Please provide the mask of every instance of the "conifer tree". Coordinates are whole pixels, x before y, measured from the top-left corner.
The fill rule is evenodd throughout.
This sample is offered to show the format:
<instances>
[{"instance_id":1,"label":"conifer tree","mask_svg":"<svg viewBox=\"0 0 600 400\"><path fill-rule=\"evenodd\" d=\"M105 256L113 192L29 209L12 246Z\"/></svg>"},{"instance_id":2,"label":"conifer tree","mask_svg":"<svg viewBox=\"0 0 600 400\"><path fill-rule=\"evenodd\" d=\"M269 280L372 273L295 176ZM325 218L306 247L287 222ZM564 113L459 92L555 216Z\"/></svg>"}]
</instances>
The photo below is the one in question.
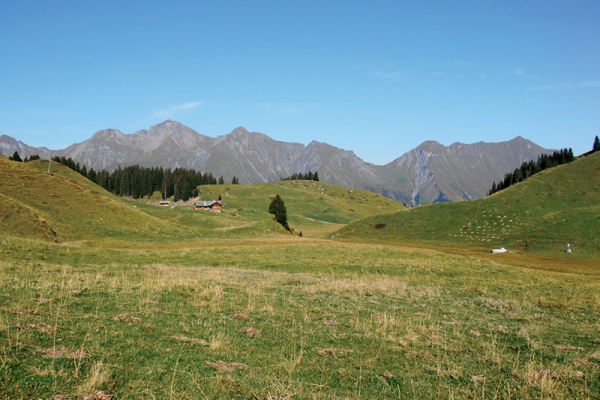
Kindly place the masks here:
<instances>
[{"instance_id":1,"label":"conifer tree","mask_svg":"<svg viewBox=\"0 0 600 400\"><path fill-rule=\"evenodd\" d=\"M20 162L22 162L22 160L17 151L16 150L10 158L9 156L9 160Z\"/></svg>"},{"instance_id":2,"label":"conifer tree","mask_svg":"<svg viewBox=\"0 0 600 400\"><path fill-rule=\"evenodd\" d=\"M594 141L593 148L592 152L600 151L600 139L596 136Z\"/></svg>"},{"instance_id":3,"label":"conifer tree","mask_svg":"<svg viewBox=\"0 0 600 400\"><path fill-rule=\"evenodd\" d=\"M92 182L96 183L96 173L93 168L90 168L90 169L87 175L88 179Z\"/></svg>"},{"instance_id":4,"label":"conifer tree","mask_svg":"<svg viewBox=\"0 0 600 400\"><path fill-rule=\"evenodd\" d=\"M287 222L287 211L284 202L278 194L273 198L270 204L269 208L269 212L275 216L275 220L283 226L286 230L290 230L289 226Z\"/></svg>"}]
</instances>

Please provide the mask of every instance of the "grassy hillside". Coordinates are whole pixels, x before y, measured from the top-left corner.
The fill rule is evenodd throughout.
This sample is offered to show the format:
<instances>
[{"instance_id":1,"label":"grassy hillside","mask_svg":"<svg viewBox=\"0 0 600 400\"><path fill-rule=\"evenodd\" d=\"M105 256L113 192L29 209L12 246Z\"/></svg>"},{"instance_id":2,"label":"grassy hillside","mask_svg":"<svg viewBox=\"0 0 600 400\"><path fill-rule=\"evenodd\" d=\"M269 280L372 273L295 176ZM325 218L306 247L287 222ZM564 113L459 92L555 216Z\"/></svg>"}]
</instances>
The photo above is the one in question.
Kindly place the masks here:
<instances>
[{"instance_id":1,"label":"grassy hillside","mask_svg":"<svg viewBox=\"0 0 600 400\"><path fill-rule=\"evenodd\" d=\"M396 243L419 242L446 246L473 247L487 250L503 246L510 250L532 252L560 252L565 250L567 243L571 243L574 254L595 255L600 254L600 152L577 160L570 164L547 170L525 181L484 199L467 202L427 205L397 213L370 217L353 223L343 228L337 233L337 237Z\"/></svg>"},{"instance_id":2,"label":"grassy hillside","mask_svg":"<svg viewBox=\"0 0 600 400\"><path fill-rule=\"evenodd\" d=\"M376 195L308 182L281 182L265 185L202 186L202 200L224 197L224 213L195 212L186 205L168 209L111 195L61 166L48 175L47 165L11 163L0 157L0 398L82 399L87 398L199 399L234 398L277 399L338 399L459 398L482 399L597 398L600 391L600 348L598 314L600 307L600 284L597 276L517 268L502 263L506 260L368 242L369 233L384 233L391 226L398 236L374 240L401 243L397 218L442 207L481 207L479 202L430 206L379 216L368 216L402 207ZM549 211L487 219L490 207L468 209L452 208L460 218L472 217L470 229L477 232L476 220L507 232L516 220L532 229ZM286 233L266 212L270 198L278 192L286 203L291 226L305 234L303 238ZM364 229L363 243L347 243L322 239L356 216L367 220L348 227ZM473 238L440 236L433 244L478 244ZM430 216L437 233L454 215L443 212ZM502 192L483 202L504 198ZM381 230L368 223L386 223Z\"/></svg>"},{"instance_id":3,"label":"grassy hillside","mask_svg":"<svg viewBox=\"0 0 600 400\"><path fill-rule=\"evenodd\" d=\"M349 192L344 189L307 181L287 182L259 185L216 185L202 186L202 199L211 200L222 194L225 205L223 214L194 211L191 205L169 208L159 208L144 201L127 200L114 196L68 168L56 163L51 164L51 173L47 173L48 161L41 160L28 163L16 163L0 157L2 185L0 189L0 213L3 222L0 230L6 234L59 242L92 241L97 245L124 246L138 244L160 245L170 243L197 243L209 238L233 239L259 237L282 234L283 230L267 211L270 200L278 192L286 202L290 225L298 233L321 236L326 232L334 230L335 226L324 222L341 224L376 213L387 212L403 208L396 203L377 195L362 191Z\"/></svg>"},{"instance_id":4,"label":"grassy hillside","mask_svg":"<svg viewBox=\"0 0 600 400\"><path fill-rule=\"evenodd\" d=\"M290 226L306 224L306 220L312 220L338 224L344 224L366 216L404 209L405 207L394 201L373 193L362 190L348 189L312 181L302 181L285 181L266 184L244 185L211 185L201 186L200 198L204 200L212 200L221 195L227 210L243 215L252 212L266 211L272 198L278 193L285 202Z\"/></svg>"}]
</instances>

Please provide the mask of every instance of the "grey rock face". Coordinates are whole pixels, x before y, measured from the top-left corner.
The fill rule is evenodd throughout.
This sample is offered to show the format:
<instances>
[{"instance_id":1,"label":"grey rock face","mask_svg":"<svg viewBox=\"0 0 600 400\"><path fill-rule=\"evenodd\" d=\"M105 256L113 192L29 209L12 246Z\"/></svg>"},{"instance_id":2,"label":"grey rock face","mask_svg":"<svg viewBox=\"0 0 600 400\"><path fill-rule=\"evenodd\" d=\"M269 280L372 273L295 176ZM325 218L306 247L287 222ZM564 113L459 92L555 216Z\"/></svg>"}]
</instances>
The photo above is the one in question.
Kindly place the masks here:
<instances>
[{"instance_id":1,"label":"grey rock face","mask_svg":"<svg viewBox=\"0 0 600 400\"><path fill-rule=\"evenodd\" d=\"M388 182L387 191L394 193L393 197L407 204L414 205L439 201L450 201L468 200L484 197L494 181L502 180L505 173L511 172L525 161L534 160L541 154L551 152L521 137L517 137L509 141L497 143L487 143L481 142L469 145L460 143L455 143L447 147L435 142L427 141L383 167L382 176L387 177ZM373 187L372 190L377 191L382 188Z\"/></svg>"},{"instance_id":2,"label":"grey rock face","mask_svg":"<svg viewBox=\"0 0 600 400\"><path fill-rule=\"evenodd\" d=\"M30 157L32 155L38 155L42 158L49 158L52 153L52 151L44 147L38 148L33 147L29 146L24 143L6 135L0 135L0 154L8 157L13 155L16 150L22 159L26 157Z\"/></svg>"},{"instance_id":3,"label":"grey rock face","mask_svg":"<svg viewBox=\"0 0 600 400\"><path fill-rule=\"evenodd\" d=\"M261 133L248 131L242 127L236 128L229 134L213 138L202 135L178 122L167 120L150 128L129 135L115 129L101 130L85 141L57 151L31 147L8 136L0 136L0 152L8 157L16 151L23 157L37 154L43 158L58 156L70 157L88 168L113 170L119 167L138 164L146 167L191 168L204 172L212 172L215 177L223 176L227 183L236 175L240 183L259 183L275 181L293 174L318 171L320 180L326 183L347 187L367 189L409 205L434 202L468 200L483 197L494 181L503 179L504 174L513 170L523 163L549 151L519 136L507 142L466 144L455 143L447 147L433 141L427 141L388 164L380 166L364 162L352 152L314 141L307 145L277 141Z\"/></svg>"}]
</instances>

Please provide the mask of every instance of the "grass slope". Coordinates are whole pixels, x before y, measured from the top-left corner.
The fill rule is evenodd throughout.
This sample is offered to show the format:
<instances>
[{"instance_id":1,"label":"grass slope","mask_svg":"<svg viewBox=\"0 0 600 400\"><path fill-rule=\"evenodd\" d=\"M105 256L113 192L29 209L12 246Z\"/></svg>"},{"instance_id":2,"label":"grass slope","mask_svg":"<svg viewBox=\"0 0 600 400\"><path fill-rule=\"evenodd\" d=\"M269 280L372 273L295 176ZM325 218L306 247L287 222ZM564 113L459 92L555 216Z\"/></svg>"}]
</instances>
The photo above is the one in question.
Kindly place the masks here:
<instances>
[{"instance_id":1,"label":"grass slope","mask_svg":"<svg viewBox=\"0 0 600 400\"><path fill-rule=\"evenodd\" d=\"M577 160L570 164L543 171L527 180L486 198L475 201L427 205L397 213L371 217L349 224L337 233L337 238L343 238L398 243L417 242L446 247L464 247L484 249L503 247L513 251L563 253L567 243L571 243L574 253L568 257L579 255L597 257L600 253L600 152Z\"/></svg>"},{"instance_id":2,"label":"grass slope","mask_svg":"<svg viewBox=\"0 0 600 400\"><path fill-rule=\"evenodd\" d=\"M185 234L185 230L140 211L107 192L65 167L53 163L51 174L38 170L43 162L32 162L32 168L26 163L11 162L2 157L0 162L2 185L0 189L0 210L3 222L0 228L5 234L31 239L56 240L60 243L84 240L107 240L115 242L121 241L154 240L164 233ZM46 160L43 167L48 168Z\"/></svg>"},{"instance_id":3,"label":"grass slope","mask_svg":"<svg viewBox=\"0 0 600 400\"><path fill-rule=\"evenodd\" d=\"M211 185L201 186L200 198L206 200L216 199L221 194L226 210L252 219L252 214L266 212L272 198L278 193L285 202L289 223L292 228L305 226L308 221L316 221L320 227L323 222L334 224L346 224L352 221L367 216L404 209L402 205L385 197L362 190L348 189L312 181L285 181L266 184L244 185Z\"/></svg>"},{"instance_id":4,"label":"grass slope","mask_svg":"<svg viewBox=\"0 0 600 400\"><path fill-rule=\"evenodd\" d=\"M51 163L51 174L47 173L48 161L40 160L28 163L16 163L0 157L1 177L3 184L0 188L0 211L3 222L1 229L5 234L63 242L92 241L97 245L122 246L164 243L165 244L196 243L210 238L231 239L264 237L285 233L267 211L270 200L277 192L285 199L290 226L304 235L320 236L335 229L335 223L343 224L362 217L401 208L397 203L378 195L363 191L348 191L342 188L306 181L284 182L259 185L209 185L201 187L203 199L215 199L222 194L225 205L223 214L194 211L191 205L169 208L159 208L142 201L127 200L114 196L70 169L57 163Z\"/></svg>"}]
</instances>

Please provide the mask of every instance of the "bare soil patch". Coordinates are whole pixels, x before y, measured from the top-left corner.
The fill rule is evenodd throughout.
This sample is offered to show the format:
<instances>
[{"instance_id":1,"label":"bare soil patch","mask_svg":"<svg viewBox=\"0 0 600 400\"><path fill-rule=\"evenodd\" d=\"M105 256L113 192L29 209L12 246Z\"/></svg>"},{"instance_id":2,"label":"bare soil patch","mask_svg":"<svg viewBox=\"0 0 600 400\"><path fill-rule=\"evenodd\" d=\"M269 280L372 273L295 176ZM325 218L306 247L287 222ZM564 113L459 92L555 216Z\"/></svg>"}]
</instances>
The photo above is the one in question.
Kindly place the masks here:
<instances>
[{"instance_id":1,"label":"bare soil patch","mask_svg":"<svg viewBox=\"0 0 600 400\"><path fill-rule=\"evenodd\" d=\"M140 318L136 317L134 317L126 313L122 314L120 314L114 317L113 319L114 321L123 322L140 323L142 322Z\"/></svg>"},{"instance_id":2,"label":"bare soil patch","mask_svg":"<svg viewBox=\"0 0 600 400\"><path fill-rule=\"evenodd\" d=\"M343 357L347 356L348 353L355 352L352 350L341 349L329 348L315 348L318 354L323 355L329 355Z\"/></svg>"},{"instance_id":3,"label":"bare soil patch","mask_svg":"<svg viewBox=\"0 0 600 400\"><path fill-rule=\"evenodd\" d=\"M209 366L216 369L220 371L228 372L232 372L238 369L242 369L245 370L249 367L245 364L233 362L225 362L220 360L216 362L213 362L205 361L205 365Z\"/></svg>"},{"instance_id":4,"label":"bare soil patch","mask_svg":"<svg viewBox=\"0 0 600 400\"><path fill-rule=\"evenodd\" d=\"M240 330L243 332L248 336L253 337L260 337L261 333L261 331L255 328L251 327L245 327Z\"/></svg>"}]
</instances>

